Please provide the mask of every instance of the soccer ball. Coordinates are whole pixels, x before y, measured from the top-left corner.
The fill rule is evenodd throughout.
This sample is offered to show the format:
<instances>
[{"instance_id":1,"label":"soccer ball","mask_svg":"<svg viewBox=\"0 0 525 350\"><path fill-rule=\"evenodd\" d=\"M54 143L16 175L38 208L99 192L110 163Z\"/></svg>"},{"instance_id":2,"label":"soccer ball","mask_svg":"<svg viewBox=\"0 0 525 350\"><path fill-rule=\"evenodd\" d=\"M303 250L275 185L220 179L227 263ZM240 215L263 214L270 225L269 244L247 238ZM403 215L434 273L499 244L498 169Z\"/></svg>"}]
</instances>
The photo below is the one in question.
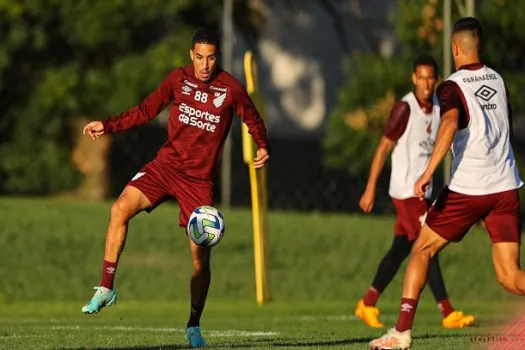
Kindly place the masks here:
<instances>
[{"instance_id":1,"label":"soccer ball","mask_svg":"<svg viewBox=\"0 0 525 350\"><path fill-rule=\"evenodd\" d=\"M225 226L223 216L215 207L209 206L200 206L193 211L189 219L187 227L187 233L191 240L196 244L203 247L211 247L217 245L224 235Z\"/></svg>"}]
</instances>

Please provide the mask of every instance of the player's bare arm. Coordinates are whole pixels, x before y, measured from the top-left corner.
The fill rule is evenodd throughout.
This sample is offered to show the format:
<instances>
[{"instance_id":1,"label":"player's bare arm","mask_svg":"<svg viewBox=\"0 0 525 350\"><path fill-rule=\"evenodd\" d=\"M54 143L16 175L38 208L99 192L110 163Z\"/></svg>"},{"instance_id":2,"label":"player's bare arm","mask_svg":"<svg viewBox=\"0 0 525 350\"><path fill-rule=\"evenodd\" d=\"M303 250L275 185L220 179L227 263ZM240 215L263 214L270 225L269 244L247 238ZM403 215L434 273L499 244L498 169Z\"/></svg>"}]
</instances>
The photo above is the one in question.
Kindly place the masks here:
<instances>
[{"instance_id":1,"label":"player's bare arm","mask_svg":"<svg viewBox=\"0 0 525 350\"><path fill-rule=\"evenodd\" d=\"M436 139L435 145L427 167L425 171L415 184L414 192L417 197L423 198L426 190L427 190L433 175L440 163L442 162L451 146L455 135L458 129L459 111L455 108L449 110L443 115Z\"/></svg>"},{"instance_id":2,"label":"player's bare arm","mask_svg":"<svg viewBox=\"0 0 525 350\"><path fill-rule=\"evenodd\" d=\"M385 161L388 155L396 143L387 137L383 136L380 141L378 146L376 149L373 160L371 165L370 172L365 191L361 197L359 203L360 208L366 213L370 213L372 211L375 199L375 195L377 184L378 179L381 172L384 166Z\"/></svg>"},{"instance_id":3,"label":"player's bare arm","mask_svg":"<svg viewBox=\"0 0 525 350\"><path fill-rule=\"evenodd\" d=\"M408 121L410 113L410 106L404 101L398 101L392 108L381 139L376 149L374 157L371 165L370 172L366 188L358 204L365 213L371 213L374 204L376 187L379 176L383 168L386 158L397 142L397 141L405 131Z\"/></svg>"}]
</instances>

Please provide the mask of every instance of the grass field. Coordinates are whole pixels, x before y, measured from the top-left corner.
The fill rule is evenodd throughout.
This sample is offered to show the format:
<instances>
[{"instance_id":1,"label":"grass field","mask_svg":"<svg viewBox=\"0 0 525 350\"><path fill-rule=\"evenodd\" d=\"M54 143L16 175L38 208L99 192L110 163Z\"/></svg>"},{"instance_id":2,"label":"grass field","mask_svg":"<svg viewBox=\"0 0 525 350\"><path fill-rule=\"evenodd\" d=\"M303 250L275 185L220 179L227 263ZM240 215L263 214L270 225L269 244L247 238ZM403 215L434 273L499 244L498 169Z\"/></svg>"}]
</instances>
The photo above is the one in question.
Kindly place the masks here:
<instances>
[{"instance_id":1,"label":"grass field","mask_svg":"<svg viewBox=\"0 0 525 350\"><path fill-rule=\"evenodd\" d=\"M169 203L148 215L142 214L133 220L116 280L119 303L95 316L82 316L80 309L98 282L110 203L91 204L65 200L0 198L0 349L172 349L185 347L183 331L188 312L188 281L190 270L187 242L178 225L178 209ZM210 346L221 348L275 348L298 347L363 349L372 337L380 335L381 331L365 328L353 315L353 308L368 286L380 257L391 243L393 219L389 217L365 217L354 215L333 215L275 212L270 213L271 273L273 301L259 308L254 301L253 263L250 213L246 210L224 211L228 229L224 239L214 251L212 284L207 307L201 324ZM414 349L446 349L483 348L474 337L496 332L509 318L509 308L515 308L519 299L505 294L496 283L491 263L489 239L477 228L460 244L451 246L440 256L453 305L478 316L480 326L465 330L444 330L439 327L440 317L429 292L425 291L416 318ZM394 324L399 302L402 274L399 274L378 304L388 326Z\"/></svg>"}]
</instances>

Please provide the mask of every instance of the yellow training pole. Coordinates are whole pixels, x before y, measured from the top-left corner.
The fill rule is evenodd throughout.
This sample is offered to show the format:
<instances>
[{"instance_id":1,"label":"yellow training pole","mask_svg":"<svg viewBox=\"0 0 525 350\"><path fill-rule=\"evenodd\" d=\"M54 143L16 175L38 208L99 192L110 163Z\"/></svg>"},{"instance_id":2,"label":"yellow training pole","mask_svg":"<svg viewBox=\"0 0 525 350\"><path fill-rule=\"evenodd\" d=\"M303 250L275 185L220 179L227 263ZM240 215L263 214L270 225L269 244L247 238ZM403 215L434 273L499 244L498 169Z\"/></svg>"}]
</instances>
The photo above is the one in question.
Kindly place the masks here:
<instances>
[{"instance_id":1,"label":"yellow training pole","mask_svg":"<svg viewBox=\"0 0 525 350\"><path fill-rule=\"evenodd\" d=\"M256 170L253 166L253 159L256 153L252 137L249 133L247 127L243 123L242 128L243 160L248 166L249 170L252 205L253 235L254 239L254 258L255 268L256 298L259 305L263 304L271 299L269 273L267 255L268 257L268 236L267 197L266 168ZM252 52L246 51L244 58L244 68L246 79L246 87L248 92L261 116L263 116L263 105L262 100L257 91L256 84L256 67L254 62Z\"/></svg>"}]
</instances>

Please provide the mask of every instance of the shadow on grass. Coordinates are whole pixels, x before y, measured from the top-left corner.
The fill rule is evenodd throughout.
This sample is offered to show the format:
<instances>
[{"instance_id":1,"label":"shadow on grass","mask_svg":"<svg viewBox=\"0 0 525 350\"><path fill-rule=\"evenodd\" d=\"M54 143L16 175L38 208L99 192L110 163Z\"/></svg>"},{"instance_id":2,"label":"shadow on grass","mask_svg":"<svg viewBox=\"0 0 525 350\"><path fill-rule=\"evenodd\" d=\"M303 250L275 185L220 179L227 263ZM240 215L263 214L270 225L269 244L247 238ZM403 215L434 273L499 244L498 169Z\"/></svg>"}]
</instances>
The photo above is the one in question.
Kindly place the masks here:
<instances>
[{"instance_id":1,"label":"shadow on grass","mask_svg":"<svg viewBox=\"0 0 525 350\"><path fill-rule=\"evenodd\" d=\"M366 344L373 338L367 337L351 338L335 340L317 341L302 341L294 339L281 339L277 340L263 339L255 339L248 342L240 341L236 343L222 342L209 344L207 348L241 348L264 347L296 348L305 347L324 347L339 346L357 344ZM190 345L170 344L164 344L156 346L141 346L141 345L129 347L105 347L87 348L85 347L61 349L64 350L124 350L128 349L133 350L161 350L188 349ZM444 338L471 338L477 336L474 334L427 334L414 337L413 340L419 340Z\"/></svg>"}]
</instances>

